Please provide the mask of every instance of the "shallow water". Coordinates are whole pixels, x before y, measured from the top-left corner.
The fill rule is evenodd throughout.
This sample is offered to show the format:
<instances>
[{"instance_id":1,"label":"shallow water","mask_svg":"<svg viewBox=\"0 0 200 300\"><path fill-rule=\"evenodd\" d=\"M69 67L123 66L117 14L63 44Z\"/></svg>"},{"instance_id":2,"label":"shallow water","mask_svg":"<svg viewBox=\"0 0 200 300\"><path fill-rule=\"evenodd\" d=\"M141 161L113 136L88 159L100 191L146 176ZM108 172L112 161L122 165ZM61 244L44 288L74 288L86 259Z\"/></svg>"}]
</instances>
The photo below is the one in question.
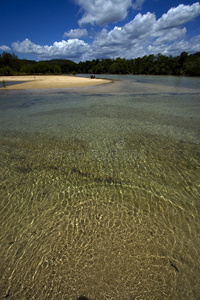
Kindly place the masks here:
<instances>
[{"instance_id":1,"label":"shallow water","mask_svg":"<svg viewBox=\"0 0 200 300\"><path fill-rule=\"evenodd\" d=\"M82 295L92 299L199 299L200 293L200 204L199 200L200 188L200 78L142 76L107 76L118 80L110 84L76 89L21 91L0 91L1 120L0 141L1 170L0 189L0 233L0 297L11 299L76 299Z\"/></svg>"},{"instance_id":2,"label":"shallow water","mask_svg":"<svg viewBox=\"0 0 200 300\"><path fill-rule=\"evenodd\" d=\"M12 81L8 82L10 81L3 82L5 81L0 81L0 88L13 85L18 84L26 82L24 81Z\"/></svg>"}]
</instances>

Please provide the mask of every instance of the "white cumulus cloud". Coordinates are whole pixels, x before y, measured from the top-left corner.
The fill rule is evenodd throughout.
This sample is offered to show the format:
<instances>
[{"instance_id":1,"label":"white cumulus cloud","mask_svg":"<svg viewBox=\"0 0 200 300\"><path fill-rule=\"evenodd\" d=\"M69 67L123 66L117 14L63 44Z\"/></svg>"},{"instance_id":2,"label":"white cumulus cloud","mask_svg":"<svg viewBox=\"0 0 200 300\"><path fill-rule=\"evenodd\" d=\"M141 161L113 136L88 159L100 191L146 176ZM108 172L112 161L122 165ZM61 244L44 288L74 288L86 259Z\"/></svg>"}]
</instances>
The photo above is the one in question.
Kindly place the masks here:
<instances>
[{"instance_id":1,"label":"white cumulus cloud","mask_svg":"<svg viewBox=\"0 0 200 300\"><path fill-rule=\"evenodd\" d=\"M183 40L185 39L175 41L172 43L168 44L150 45L148 47L148 51L149 55L150 53L154 54L161 53L165 55L171 55L175 56L180 55L180 53L184 51L189 53L193 52L194 53L199 51L200 47L200 35L193 37L192 38L188 40Z\"/></svg>"},{"instance_id":2,"label":"white cumulus cloud","mask_svg":"<svg viewBox=\"0 0 200 300\"><path fill-rule=\"evenodd\" d=\"M74 60L84 60L85 56L89 49L89 45L82 40L76 39L70 39L67 41L63 40L60 42L54 42L53 45L48 46L48 45L43 46L33 43L28 39L23 40L25 41L19 42L14 42L12 45L13 50L19 53L28 53L36 55L39 59L63 58L66 58Z\"/></svg>"},{"instance_id":3,"label":"white cumulus cloud","mask_svg":"<svg viewBox=\"0 0 200 300\"><path fill-rule=\"evenodd\" d=\"M187 31L186 27L182 28L180 26L196 18L200 14L198 11L199 4L188 6L180 5L176 8L171 9L157 21L155 14L149 12L143 15L139 13L133 20L122 27L115 26L113 30L108 31L104 28L93 43L93 51L97 53L101 57L118 57L133 58L139 56L147 55L153 53L173 54L173 50L176 55L178 47L180 46L179 55L182 51L182 49L187 49L188 45L188 42L184 40L186 37ZM197 46L192 42L188 52L192 52L199 51ZM172 11L173 13L173 19L172 16Z\"/></svg>"},{"instance_id":4,"label":"white cumulus cloud","mask_svg":"<svg viewBox=\"0 0 200 300\"><path fill-rule=\"evenodd\" d=\"M9 51L11 50L11 48L5 45L1 45L3 46L0 46L0 50L2 51L6 51L4 52Z\"/></svg>"},{"instance_id":5,"label":"white cumulus cloud","mask_svg":"<svg viewBox=\"0 0 200 300\"><path fill-rule=\"evenodd\" d=\"M145 0L135 0L133 4L132 3L132 8L135 10L142 9L142 6Z\"/></svg>"},{"instance_id":6,"label":"white cumulus cloud","mask_svg":"<svg viewBox=\"0 0 200 300\"><path fill-rule=\"evenodd\" d=\"M132 0L79 0L75 0L82 9L84 13L83 17L78 22L80 26L84 24L90 23L90 24L94 25L94 23L101 26L109 23L113 23L125 19L128 13L128 9L130 8L132 4Z\"/></svg>"},{"instance_id":7,"label":"white cumulus cloud","mask_svg":"<svg viewBox=\"0 0 200 300\"><path fill-rule=\"evenodd\" d=\"M180 4L178 7L172 8L157 21L157 25L159 29L165 29L179 26L184 24L190 21L200 15L200 6L199 2L198 2L191 5L186 5Z\"/></svg>"},{"instance_id":8,"label":"white cumulus cloud","mask_svg":"<svg viewBox=\"0 0 200 300\"><path fill-rule=\"evenodd\" d=\"M175 42L167 47L166 46L167 54L179 55L182 51L188 52L190 53L192 49L192 52L199 52L200 46L200 35L193 37L187 41L185 40L183 40Z\"/></svg>"},{"instance_id":9,"label":"white cumulus cloud","mask_svg":"<svg viewBox=\"0 0 200 300\"><path fill-rule=\"evenodd\" d=\"M159 35L161 36L157 38L154 44L161 44L166 43L177 40L182 39L185 37L187 31L185 27L183 29L177 28L172 28L167 31L163 30L164 31L157 32L158 37Z\"/></svg>"},{"instance_id":10,"label":"white cumulus cloud","mask_svg":"<svg viewBox=\"0 0 200 300\"><path fill-rule=\"evenodd\" d=\"M84 37L88 35L88 33L86 29L72 29L69 31L64 33L63 38L68 38L68 37L72 39L74 39Z\"/></svg>"},{"instance_id":11,"label":"white cumulus cloud","mask_svg":"<svg viewBox=\"0 0 200 300\"><path fill-rule=\"evenodd\" d=\"M91 44L84 42L84 40L78 38L79 35L86 34L87 31L83 29L73 29L66 33L66 37L70 37L70 40L63 40L59 42L55 42L51 45L42 46L32 43L28 38L21 42L16 42L12 44L13 50L19 53L28 53L36 55L40 59L63 58L79 61L89 60L97 58L115 58L120 57L128 59L146 55L159 53L177 55L184 51L191 53L199 51L200 47L200 36L189 38L187 35L186 23L193 20L200 15L200 3L195 3L191 5L180 5L175 8L172 8L157 21L155 14L148 12L145 14L138 13L133 20L122 26L116 26L111 30L104 28L97 34ZM101 13L98 19L95 13L93 21L103 23L106 19L106 13L104 20ZM97 0L92 2L96 5L105 4L104 0ZM126 10L132 2L127 0L126 5ZM113 0L107 0L108 8ZM92 1L90 0L84 0L87 5ZM138 4L143 2L138 0ZM105 5L102 9L106 9ZM78 0L80 3L83 0ZM116 0L115 2L121 3Z\"/></svg>"},{"instance_id":12,"label":"white cumulus cloud","mask_svg":"<svg viewBox=\"0 0 200 300\"><path fill-rule=\"evenodd\" d=\"M124 48L128 46L137 42L137 39L141 39L148 35L151 31L156 21L155 15L148 12L148 13L144 15L138 14L133 20L122 27L117 27L117 26L112 30L108 32L105 28L102 31L94 42L94 45L98 47L103 46L111 47L117 44L120 48Z\"/></svg>"}]
</instances>

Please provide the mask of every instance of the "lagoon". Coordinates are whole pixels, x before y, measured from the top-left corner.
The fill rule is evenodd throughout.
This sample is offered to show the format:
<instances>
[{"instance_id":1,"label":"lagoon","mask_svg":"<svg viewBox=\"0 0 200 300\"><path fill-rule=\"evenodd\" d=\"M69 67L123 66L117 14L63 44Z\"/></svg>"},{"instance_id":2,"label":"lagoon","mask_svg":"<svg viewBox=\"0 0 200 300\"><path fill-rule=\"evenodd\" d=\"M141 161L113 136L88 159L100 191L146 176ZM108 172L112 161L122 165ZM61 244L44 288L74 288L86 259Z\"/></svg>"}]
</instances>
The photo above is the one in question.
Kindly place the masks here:
<instances>
[{"instance_id":1,"label":"lagoon","mask_svg":"<svg viewBox=\"0 0 200 300\"><path fill-rule=\"evenodd\" d=\"M200 78L162 76L126 76L103 75L98 77L113 79L113 83L97 86L67 89L11 91L0 90L0 153L1 157L0 206L1 233L0 240L0 275L1 297L7 296L11 299L76 299L82 295L92 299L197 299L200 293L200 265L199 261L200 247L200 202Z\"/></svg>"}]
</instances>

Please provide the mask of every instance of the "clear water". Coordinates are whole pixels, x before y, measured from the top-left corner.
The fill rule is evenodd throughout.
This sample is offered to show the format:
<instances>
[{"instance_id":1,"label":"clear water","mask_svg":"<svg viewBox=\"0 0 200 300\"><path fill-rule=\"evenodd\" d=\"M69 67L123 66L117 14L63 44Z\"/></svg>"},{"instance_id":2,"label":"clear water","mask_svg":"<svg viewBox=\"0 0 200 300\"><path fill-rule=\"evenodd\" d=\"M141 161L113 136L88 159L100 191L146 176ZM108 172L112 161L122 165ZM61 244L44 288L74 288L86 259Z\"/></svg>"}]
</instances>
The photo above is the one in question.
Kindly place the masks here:
<instances>
[{"instance_id":1,"label":"clear water","mask_svg":"<svg viewBox=\"0 0 200 300\"><path fill-rule=\"evenodd\" d=\"M200 293L200 195L200 78L142 76L106 76L117 80L110 84L93 87L63 90L0 91L0 162L1 166L0 193L0 296L12 299L76 299L82 295L92 299L199 299Z\"/></svg>"}]
</instances>

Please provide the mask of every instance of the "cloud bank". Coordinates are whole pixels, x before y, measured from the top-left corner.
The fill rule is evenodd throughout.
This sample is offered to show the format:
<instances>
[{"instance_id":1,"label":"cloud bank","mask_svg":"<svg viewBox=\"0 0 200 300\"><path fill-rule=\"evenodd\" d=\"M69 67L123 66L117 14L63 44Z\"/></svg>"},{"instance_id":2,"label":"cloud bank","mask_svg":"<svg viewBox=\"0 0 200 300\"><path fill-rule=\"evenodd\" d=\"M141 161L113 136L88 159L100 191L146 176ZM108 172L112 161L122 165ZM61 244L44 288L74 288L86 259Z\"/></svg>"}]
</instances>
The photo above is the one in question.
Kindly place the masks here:
<instances>
[{"instance_id":1,"label":"cloud bank","mask_svg":"<svg viewBox=\"0 0 200 300\"><path fill-rule=\"evenodd\" d=\"M32 54L36 56L40 59L59 58L65 58L73 60L77 60L78 57L81 57L84 61L85 59L84 55L85 56L88 51L90 50L90 46L82 40L76 39L70 39L67 41L63 40L60 42L54 42L53 45L48 46L48 45L43 46L32 43L29 39L26 39L22 42L14 42L12 45L13 50L19 53Z\"/></svg>"},{"instance_id":2,"label":"cloud bank","mask_svg":"<svg viewBox=\"0 0 200 300\"><path fill-rule=\"evenodd\" d=\"M13 50L19 53L30 53L36 55L38 59L62 58L71 59L78 62L97 58L117 58L115 57L132 58L152 54L162 53L166 55L179 55L183 50L190 53L199 51L200 47L200 35L193 37L188 40L187 35L187 30L185 26L188 22L195 20L200 14L200 4L198 2L191 5L180 5L170 10L157 20L154 13L148 12L145 14L138 13L135 18L121 27L116 26L111 30L104 28L96 35L91 44L85 42L82 38L88 35L87 29L73 29L64 33L64 38L70 38L66 41L56 42L49 46L47 45L43 46L35 44L26 38L23 42L16 42L12 44ZM126 17L128 9L139 8L144 1L138 0L133 3L129 0L122 1L116 0L77 0L78 4L84 9L84 15L79 21L80 25L87 23L95 23L100 25L121 20Z\"/></svg>"}]
</instances>

